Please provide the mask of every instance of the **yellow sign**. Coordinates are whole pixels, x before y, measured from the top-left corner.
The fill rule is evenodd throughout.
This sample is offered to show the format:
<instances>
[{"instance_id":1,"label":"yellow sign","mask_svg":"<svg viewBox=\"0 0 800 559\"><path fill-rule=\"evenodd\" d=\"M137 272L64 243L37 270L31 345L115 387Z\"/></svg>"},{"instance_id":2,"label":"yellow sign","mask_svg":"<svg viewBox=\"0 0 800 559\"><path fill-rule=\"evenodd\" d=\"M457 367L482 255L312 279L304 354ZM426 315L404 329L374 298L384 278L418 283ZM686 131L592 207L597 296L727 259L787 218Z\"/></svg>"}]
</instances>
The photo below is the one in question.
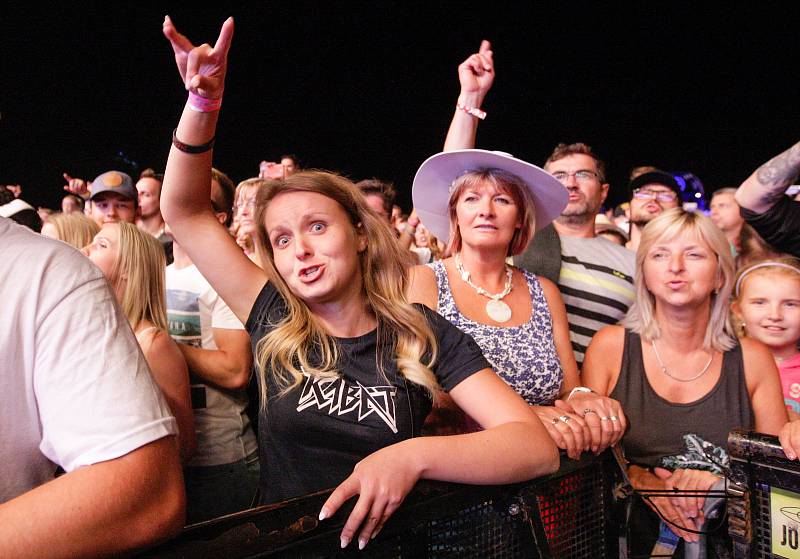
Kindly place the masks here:
<instances>
[{"instance_id":1,"label":"yellow sign","mask_svg":"<svg viewBox=\"0 0 800 559\"><path fill-rule=\"evenodd\" d=\"M770 492L770 513L772 554L788 559L800 559L800 494L782 489L771 487Z\"/></svg>"}]
</instances>

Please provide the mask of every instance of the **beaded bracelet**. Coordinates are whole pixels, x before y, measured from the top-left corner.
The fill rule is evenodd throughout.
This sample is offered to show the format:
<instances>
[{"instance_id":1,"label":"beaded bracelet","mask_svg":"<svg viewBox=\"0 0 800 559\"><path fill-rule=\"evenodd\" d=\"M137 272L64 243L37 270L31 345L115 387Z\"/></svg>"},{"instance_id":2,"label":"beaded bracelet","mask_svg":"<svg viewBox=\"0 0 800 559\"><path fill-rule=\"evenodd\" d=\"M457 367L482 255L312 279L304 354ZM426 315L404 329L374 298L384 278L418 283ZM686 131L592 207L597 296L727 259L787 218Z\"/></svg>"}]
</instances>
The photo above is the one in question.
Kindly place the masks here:
<instances>
[{"instance_id":1,"label":"beaded bracelet","mask_svg":"<svg viewBox=\"0 0 800 559\"><path fill-rule=\"evenodd\" d=\"M487 117L487 113L478 108L469 107L458 102L456 106L457 109L465 112L470 115L483 120Z\"/></svg>"},{"instance_id":2,"label":"beaded bracelet","mask_svg":"<svg viewBox=\"0 0 800 559\"><path fill-rule=\"evenodd\" d=\"M201 96L191 91L189 93L188 102L189 108L197 112L211 112L220 110L222 98L214 99L209 99Z\"/></svg>"},{"instance_id":3,"label":"beaded bracelet","mask_svg":"<svg viewBox=\"0 0 800 559\"><path fill-rule=\"evenodd\" d=\"M177 128L173 130L172 139L172 144L179 150L185 153L192 154L197 154L204 153L211 150L213 148L215 141L215 137L205 144L197 146L186 144L177 139Z\"/></svg>"}]
</instances>

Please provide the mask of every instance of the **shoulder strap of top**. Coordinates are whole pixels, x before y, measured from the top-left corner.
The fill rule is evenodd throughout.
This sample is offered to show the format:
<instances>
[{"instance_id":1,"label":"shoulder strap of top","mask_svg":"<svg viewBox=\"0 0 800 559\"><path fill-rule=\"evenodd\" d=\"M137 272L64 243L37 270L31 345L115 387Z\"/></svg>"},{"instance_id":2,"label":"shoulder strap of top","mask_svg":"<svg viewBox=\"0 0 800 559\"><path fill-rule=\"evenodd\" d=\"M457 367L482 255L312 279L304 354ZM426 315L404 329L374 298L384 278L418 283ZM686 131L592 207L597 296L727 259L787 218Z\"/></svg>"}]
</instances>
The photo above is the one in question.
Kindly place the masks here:
<instances>
[{"instance_id":1,"label":"shoulder strap of top","mask_svg":"<svg viewBox=\"0 0 800 559\"><path fill-rule=\"evenodd\" d=\"M542 289L541 283L538 276L534 273L524 269L518 268L523 274L525 278L530 291L532 300L535 300L535 297L539 295L544 296L543 287Z\"/></svg>"},{"instance_id":2,"label":"shoulder strap of top","mask_svg":"<svg viewBox=\"0 0 800 559\"><path fill-rule=\"evenodd\" d=\"M621 368L614 391L619 387L624 387L627 389L638 389L638 386L632 386L632 384L638 385L643 377L643 365L641 349L640 336L636 333L626 329L624 332L623 354Z\"/></svg>"},{"instance_id":3,"label":"shoulder strap of top","mask_svg":"<svg viewBox=\"0 0 800 559\"><path fill-rule=\"evenodd\" d=\"M532 324L538 308L544 309L548 309L547 314L550 318L547 322L548 331L552 331L552 318L550 316L548 302L543 289L540 279L536 274L524 269L520 269L526 280L530 294L531 304L531 318L527 324Z\"/></svg>"},{"instance_id":4,"label":"shoulder strap of top","mask_svg":"<svg viewBox=\"0 0 800 559\"><path fill-rule=\"evenodd\" d=\"M724 372L725 382L732 382L741 387L747 390L742 351L741 344L737 343L733 348L723 353L722 371Z\"/></svg>"},{"instance_id":5,"label":"shoulder strap of top","mask_svg":"<svg viewBox=\"0 0 800 559\"><path fill-rule=\"evenodd\" d=\"M446 268L443 260L437 260L427 265L434 270L437 284L437 298L438 312L444 316L446 310L451 307L455 307L455 303L451 292Z\"/></svg>"}]
</instances>

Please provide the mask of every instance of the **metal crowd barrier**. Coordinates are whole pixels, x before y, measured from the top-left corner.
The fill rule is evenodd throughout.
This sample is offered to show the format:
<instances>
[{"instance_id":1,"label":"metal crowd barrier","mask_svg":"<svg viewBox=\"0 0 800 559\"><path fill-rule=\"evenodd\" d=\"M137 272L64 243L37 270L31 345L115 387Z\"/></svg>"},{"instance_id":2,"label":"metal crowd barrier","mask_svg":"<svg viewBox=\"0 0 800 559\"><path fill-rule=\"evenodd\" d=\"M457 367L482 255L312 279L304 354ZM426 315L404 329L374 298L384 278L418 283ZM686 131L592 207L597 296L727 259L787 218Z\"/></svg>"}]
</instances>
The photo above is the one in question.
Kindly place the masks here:
<instances>
[{"instance_id":1,"label":"metal crowd barrier","mask_svg":"<svg viewBox=\"0 0 800 559\"><path fill-rule=\"evenodd\" d=\"M323 492L274 505L264 506L188 527L175 539L142 553L136 557L171 558L321 558L358 557L381 558L542 558L598 559L617 557L616 529L612 520L612 487L616 466L607 453L598 457L589 455L576 462L563 457L558 473L525 483L505 486L472 486L430 482L420 482L374 540L359 552L356 541L343 551L339 545L339 533L356 499L331 519L319 523L317 516L330 491Z\"/></svg>"},{"instance_id":2,"label":"metal crowd barrier","mask_svg":"<svg viewBox=\"0 0 800 559\"><path fill-rule=\"evenodd\" d=\"M743 498L728 500L729 533L733 540L734 557L738 559L765 558L780 558L791 559L800 558L800 462L787 460L776 437L745 431L734 431L729 435L728 446L731 462L729 494Z\"/></svg>"}]
</instances>

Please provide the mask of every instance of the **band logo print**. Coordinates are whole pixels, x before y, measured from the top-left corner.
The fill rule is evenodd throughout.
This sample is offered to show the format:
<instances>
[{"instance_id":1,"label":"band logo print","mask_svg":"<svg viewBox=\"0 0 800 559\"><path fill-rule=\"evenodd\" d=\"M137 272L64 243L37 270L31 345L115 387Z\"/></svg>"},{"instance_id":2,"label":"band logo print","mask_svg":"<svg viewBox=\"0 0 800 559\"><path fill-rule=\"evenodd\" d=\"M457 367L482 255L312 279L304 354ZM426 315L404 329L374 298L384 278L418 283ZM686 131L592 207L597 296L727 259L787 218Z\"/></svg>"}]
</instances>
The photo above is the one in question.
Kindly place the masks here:
<instances>
[{"instance_id":1,"label":"band logo print","mask_svg":"<svg viewBox=\"0 0 800 559\"><path fill-rule=\"evenodd\" d=\"M297 407L297 413L314 406L323 411L327 409L328 415L338 415L357 414L358 423L374 414L379 418L396 434L398 433L396 418L394 398L396 394L396 387L390 386L377 386L367 387L358 382L354 385L346 383L342 378L314 378L304 372L306 377Z\"/></svg>"}]
</instances>

